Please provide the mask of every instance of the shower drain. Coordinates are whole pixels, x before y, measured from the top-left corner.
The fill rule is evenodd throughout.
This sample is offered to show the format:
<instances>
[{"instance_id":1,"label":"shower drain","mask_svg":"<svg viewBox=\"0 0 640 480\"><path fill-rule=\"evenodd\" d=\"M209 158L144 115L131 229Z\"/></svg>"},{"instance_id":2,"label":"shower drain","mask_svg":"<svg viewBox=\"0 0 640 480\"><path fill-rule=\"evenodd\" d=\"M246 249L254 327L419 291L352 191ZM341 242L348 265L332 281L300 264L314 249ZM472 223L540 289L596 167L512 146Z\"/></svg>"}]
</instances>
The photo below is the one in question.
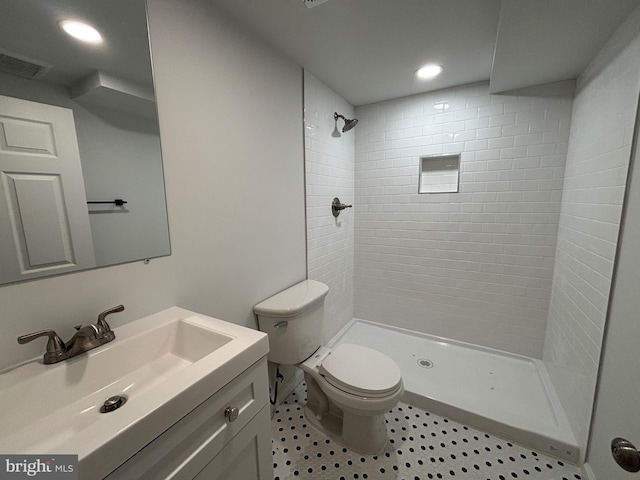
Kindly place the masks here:
<instances>
[{"instance_id":1,"label":"shower drain","mask_svg":"<svg viewBox=\"0 0 640 480\"><path fill-rule=\"evenodd\" d=\"M431 368L434 366L433 362L425 358L421 358L417 360L417 364L422 367L425 368Z\"/></svg>"}]
</instances>

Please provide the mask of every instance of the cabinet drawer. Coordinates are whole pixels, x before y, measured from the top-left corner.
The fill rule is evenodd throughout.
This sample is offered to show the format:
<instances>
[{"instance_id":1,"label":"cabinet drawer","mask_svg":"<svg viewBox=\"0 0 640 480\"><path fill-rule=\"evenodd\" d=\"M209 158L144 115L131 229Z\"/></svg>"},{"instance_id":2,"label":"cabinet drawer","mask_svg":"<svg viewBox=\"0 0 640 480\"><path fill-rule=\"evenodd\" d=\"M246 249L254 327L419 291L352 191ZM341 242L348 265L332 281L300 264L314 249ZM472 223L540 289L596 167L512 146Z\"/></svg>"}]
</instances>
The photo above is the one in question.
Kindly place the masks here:
<instances>
[{"instance_id":1,"label":"cabinet drawer","mask_svg":"<svg viewBox=\"0 0 640 480\"><path fill-rule=\"evenodd\" d=\"M266 358L263 358L188 414L141 450L108 476L107 480L117 480L146 479L150 480L169 479L192 479L268 402L268 379ZM238 408L238 414L235 420L230 421L224 413L228 407Z\"/></svg>"}]
</instances>

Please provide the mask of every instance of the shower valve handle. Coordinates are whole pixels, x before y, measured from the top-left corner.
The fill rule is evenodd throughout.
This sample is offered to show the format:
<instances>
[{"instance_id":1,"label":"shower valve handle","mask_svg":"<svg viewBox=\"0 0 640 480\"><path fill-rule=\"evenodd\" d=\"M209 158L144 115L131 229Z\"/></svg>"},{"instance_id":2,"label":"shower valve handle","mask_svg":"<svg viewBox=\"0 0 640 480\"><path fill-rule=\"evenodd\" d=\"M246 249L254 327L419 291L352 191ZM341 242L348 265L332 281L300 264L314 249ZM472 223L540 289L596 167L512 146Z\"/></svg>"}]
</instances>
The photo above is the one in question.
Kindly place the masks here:
<instances>
[{"instance_id":1,"label":"shower valve handle","mask_svg":"<svg viewBox=\"0 0 640 480\"><path fill-rule=\"evenodd\" d=\"M341 203L338 197L333 198L332 207L332 213L334 217L338 217L339 214L341 210L343 210L347 208L352 208L352 205L348 205Z\"/></svg>"}]
</instances>

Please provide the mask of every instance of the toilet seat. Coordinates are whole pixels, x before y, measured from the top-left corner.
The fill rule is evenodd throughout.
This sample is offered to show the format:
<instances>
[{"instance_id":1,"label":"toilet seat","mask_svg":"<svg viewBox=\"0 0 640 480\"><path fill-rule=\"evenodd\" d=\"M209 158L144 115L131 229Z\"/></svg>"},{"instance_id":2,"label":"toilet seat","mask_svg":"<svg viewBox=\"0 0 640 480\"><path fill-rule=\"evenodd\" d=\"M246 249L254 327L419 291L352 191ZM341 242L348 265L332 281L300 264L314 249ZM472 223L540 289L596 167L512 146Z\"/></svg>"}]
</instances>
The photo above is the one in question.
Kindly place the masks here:
<instances>
[{"instance_id":1,"label":"toilet seat","mask_svg":"<svg viewBox=\"0 0 640 480\"><path fill-rule=\"evenodd\" d=\"M339 344L323 360L318 370L328 383L347 393L361 397L385 397L401 388L402 380L400 369L393 360L379 352L366 347L352 344Z\"/></svg>"}]
</instances>

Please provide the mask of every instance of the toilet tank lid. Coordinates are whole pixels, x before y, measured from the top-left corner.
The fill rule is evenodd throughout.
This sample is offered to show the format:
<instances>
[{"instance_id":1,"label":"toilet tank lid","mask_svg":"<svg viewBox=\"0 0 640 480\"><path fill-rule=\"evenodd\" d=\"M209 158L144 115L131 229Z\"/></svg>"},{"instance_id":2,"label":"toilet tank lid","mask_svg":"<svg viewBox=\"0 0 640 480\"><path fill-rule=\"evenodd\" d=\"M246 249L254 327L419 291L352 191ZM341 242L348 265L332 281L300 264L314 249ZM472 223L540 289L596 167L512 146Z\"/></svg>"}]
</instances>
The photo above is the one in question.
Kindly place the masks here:
<instances>
[{"instance_id":1,"label":"toilet tank lid","mask_svg":"<svg viewBox=\"0 0 640 480\"><path fill-rule=\"evenodd\" d=\"M329 288L323 283L313 280L306 280L284 290L254 306L254 312L259 315L265 315L275 317L290 317L298 314L305 309L323 300L327 293Z\"/></svg>"}]
</instances>

